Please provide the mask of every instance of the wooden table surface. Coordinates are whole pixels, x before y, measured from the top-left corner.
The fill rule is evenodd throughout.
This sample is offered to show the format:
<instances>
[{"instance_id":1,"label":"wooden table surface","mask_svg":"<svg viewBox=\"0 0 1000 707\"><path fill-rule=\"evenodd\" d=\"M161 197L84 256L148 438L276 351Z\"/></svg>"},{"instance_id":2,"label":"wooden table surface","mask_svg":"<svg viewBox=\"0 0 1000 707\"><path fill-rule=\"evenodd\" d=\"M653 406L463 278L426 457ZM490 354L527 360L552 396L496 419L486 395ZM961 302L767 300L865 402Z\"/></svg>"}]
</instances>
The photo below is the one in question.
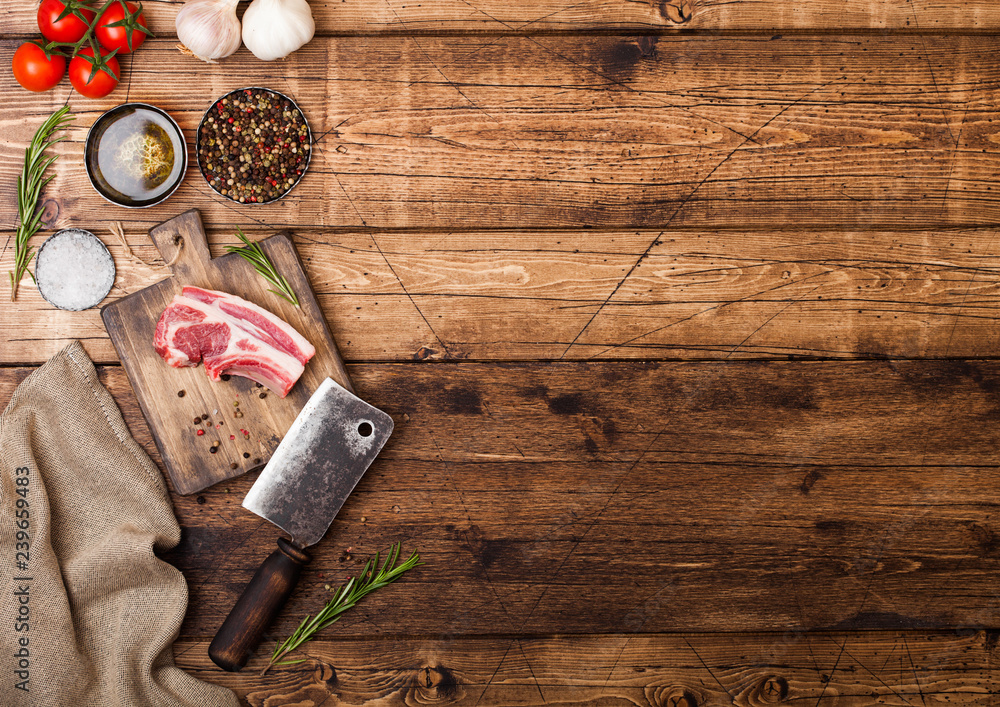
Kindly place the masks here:
<instances>
[{"instance_id":1,"label":"wooden table surface","mask_svg":"<svg viewBox=\"0 0 1000 707\"><path fill-rule=\"evenodd\" d=\"M184 539L167 557L190 582L190 608L174 651L179 664L203 679L231 687L250 705L419 704L506 705L997 705L1000 624L1000 327L1000 76L997 59L1000 6L995 0L482 0L313 2L318 36L286 60L260 63L245 50L211 67L177 51L173 22L178 3L150 0L146 6L155 37L123 64L123 84L105 100L85 100L67 87L31 95L0 71L0 272L11 268L16 176L24 147L42 118L68 99L77 117L45 193L48 227L87 227L108 242L119 271L113 299L162 279L165 270L145 231L190 207L200 208L217 256L240 226L256 239L286 229L296 243L359 393L394 416L397 432L332 526L270 639L286 635L369 555L395 541L419 550L427 564L358 606L307 648L307 662L262 677L260 656L241 674L222 673L207 659L207 643L274 539L275 530L238 505L254 479L243 477L174 501ZM213 98L246 84L272 87L297 99L317 139L311 171L288 198L272 206L236 207L211 192L193 167L179 191L161 206L135 211L109 206L90 188L81 163L85 133L99 113L127 99L153 103L176 117L189 139ZM26 280L16 303L0 306L0 402L34 368L73 339L82 340L140 443L157 453L97 312L55 311ZM0 57L34 34L34 2L15 0L0 7ZM121 221L132 256L108 231Z\"/></svg>"}]
</instances>

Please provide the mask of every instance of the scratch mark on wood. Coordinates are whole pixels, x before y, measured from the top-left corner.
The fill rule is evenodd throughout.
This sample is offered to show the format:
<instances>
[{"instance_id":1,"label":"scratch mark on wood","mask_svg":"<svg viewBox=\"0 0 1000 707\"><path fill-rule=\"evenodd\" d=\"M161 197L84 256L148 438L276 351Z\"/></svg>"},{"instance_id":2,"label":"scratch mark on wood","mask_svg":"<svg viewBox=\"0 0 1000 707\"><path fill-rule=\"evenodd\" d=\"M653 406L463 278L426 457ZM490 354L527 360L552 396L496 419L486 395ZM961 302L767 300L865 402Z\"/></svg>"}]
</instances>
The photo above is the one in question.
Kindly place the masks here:
<instances>
[{"instance_id":1,"label":"scratch mark on wood","mask_svg":"<svg viewBox=\"0 0 1000 707\"><path fill-rule=\"evenodd\" d=\"M590 532L595 527L597 522L610 505L616 494L632 472L656 443L671 423L667 421L653 437L651 441L622 475L615 486L609 494L602 508L596 514L593 520L571 547L556 569L547 578L556 577ZM520 626L519 632L524 630L535 611L541 603L549 589L554 585L548 581L543 590Z\"/></svg>"},{"instance_id":2,"label":"scratch mark on wood","mask_svg":"<svg viewBox=\"0 0 1000 707\"><path fill-rule=\"evenodd\" d=\"M333 127L314 138L313 145L318 143L332 133L336 133L339 128L357 117L371 112L379 108L390 100L398 97L410 88L428 78L434 72L427 72L408 83L399 90L387 95L381 100L349 115ZM483 44L475 49L449 62L442 64L442 66L448 66L452 64L464 62L484 49L495 46L504 40L499 36L496 40ZM440 72L439 68L435 66L436 71Z\"/></svg>"},{"instance_id":3,"label":"scratch mark on wood","mask_svg":"<svg viewBox=\"0 0 1000 707\"><path fill-rule=\"evenodd\" d=\"M836 645L840 646L840 650L829 675L829 679L822 681L822 688L816 702L814 707L819 707L823 700L826 691L835 674L845 650L846 650L847 640L846 636L845 636L842 644L837 643L836 639L831 639Z\"/></svg>"},{"instance_id":4,"label":"scratch mark on wood","mask_svg":"<svg viewBox=\"0 0 1000 707\"><path fill-rule=\"evenodd\" d=\"M954 146L951 152L950 165L948 175L945 184L945 188L942 200L941 208L939 213L943 215L947 207L951 183L955 168L956 162L955 158L958 153L962 135L964 131L965 123L970 107L970 102L967 100L960 123L958 135Z\"/></svg>"},{"instance_id":5,"label":"scratch mark on wood","mask_svg":"<svg viewBox=\"0 0 1000 707\"><path fill-rule=\"evenodd\" d=\"M367 226L366 222L341 181L339 173L334 172L332 173L341 189L363 226Z\"/></svg>"},{"instance_id":6,"label":"scratch mark on wood","mask_svg":"<svg viewBox=\"0 0 1000 707\"><path fill-rule=\"evenodd\" d=\"M726 163L733 155L762 130L787 111L812 94L844 78L840 77L815 87L785 106L765 122L735 147L702 178L695 186L682 200L680 204L667 220L662 231L654 239L587 322L572 340L559 357L562 360L625 282L640 265L665 232L667 227L712 175Z\"/></svg>"},{"instance_id":7,"label":"scratch mark on wood","mask_svg":"<svg viewBox=\"0 0 1000 707\"><path fill-rule=\"evenodd\" d=\"M609 683L627 647L635 634L633 633L626 638L614 661L602 687L602 691L606 691ZM646 624L644 620L643 625ZM641 630L641 624L639 628Z\"/></svg>"},{"instance_id":8,"label":"scratch mark on wood","mask_svg":"<svg viewBox=\"0 0 1000 707\"><path fill-rule=\"evenodd\" d=\"M506 658L513 644L516 639L511 639L506 650L489 679L485 685L482 692L473 707L478 707L486 693L491 686Z\"/></svg>"},{"instance_id":9,"label":"scratch mark on wood","mask_svg":"<svg viewBox=\"0 0 1000 707\"><path fill-rule=\"evenodd\" d=\"M457 92L475 109L485 115L502 129L506 130L501 122L494 116L482 108L465 93L453 80L449 78L424 49L413 35L409 35L408 37L442 78ZM384 0L386 5L403 26L405 28L407 27L405 22L399 16L388 0ZM511 144L520 151L521 148L515 140L508 138Z\"/></svg>"},{"instance_id":10,"label":"scratch mark on wood","mask_svg":"<svg viewBox=\"0 0 1000 707\"><path fill-rule=\"evenodd\" d=\"M531 25L542 21L562 13L569 11L586 4L587 3L581 2L562 8L519 25L518 25L516 29L521 30ZM498 21L489 14L484 12L478 8L473 8L478 12L490 17L496 21ZM511 26L501 22L500 24L509 27Z\"/></svg>"},{"instance_id":11,"label":"scratch mark on wood","mask_svg":"<svg viewBox=\"0 0 1000 707\"><path fill-rule=\"evenodd\" d=\"M417 304L415 299L408 291L405 285L382 250L373 233L369 233L370 237L376 248L392 274L396 279L405 294L413 306L432 334L444 350L446 356L451 354L446 343L442 340Z\"/></svg>"},{"instance_id":12,"label":"scratch mark on wood","mask_svg":"<svg viewBox=\"0 0 1000 707\"><path fill-rule=\"evenodd\" d=\"M926 707L926 700L922 690L910 649L905 635L900 635L909 660L914 680L914 684L916 685L922 704Z\"/></svg>"},{"instance_id":13,"label":"scratch mark on wood","mask_svg":"<svg viewBox=\"0 0 1000 707\"><path fill-rule=\"evenodd\" d=\"M623 654L634 637L639 633L652 617L653 613L648 613L642 621L627 637L617 655L614 661L602 687L602 691L606 690L615 670L620 662ZM669 588L673 584L669 581L655 592L647 596L637 603L636 607L645 605L652 599L657 597Z\"/></svg>"},{"instance_id":14,"label":"scratch mark on wood","mask_svg":"<svg viewBox=\"0 0 1000 707\"><path fill-rule=\"evenodd\" d=\"M772 321L794 304L798 304L822 286L818 285L800 298L788 301L786 305L776 312L735 346L725 358L728 359L738 350L751 338L759 332Z\"/></svg>"},{"instance_id":15,"label":"scratch mark on wood","mask_svg":"<svg viewBox=\"0 0 1000 707\"><path fill-rule=\"evenodd\" d=\"M877 674L849 651L846 650L846 643L843 649L846 655L870 674L883 686L899 699L912 707L912 703L896 690L883 680L879 674ZM884 672L886 666L888 662L888 658L882 668L880 672ZM890 656L895 649L896 645L894 643Z\"/></svg>"},{"instance_id":16,"label":"scratch mark on wood","mask_svg":"<svg viewBox=\"0 0 1000 707\"><path fill-rule=\"evenodd\" d=\"M684 642L695 655L704 668L726 694L729 698L730 702L734 704L733 696L703 659L697 651L685 637Z\"/></svg>"},{"instance_id":17,"label":"scratch mark on wood","mask_svg":"<svg viewBox=\"0 0 1000 707\"><path fill-rule=\"evenodd\" d=\"M825 275L834 270L825 270L825 271L808 276L799 280L795 280L744 296L744 297L711 306L663 326L658 327L643 334L613 345L589 357L591 359L600 356L614 349L626 346L638 340L693 319L708 312L724 308L744 301L751 300L765 294L773 292L791 286L800 284L808 280Z\"/></svg>"},{"instance_id":18,"label":"scratch mark on wood","mask_svg":"<svg viewBox=\"0 0 1000 707\"><path fill-rule=\"evenodd\" d=\"M537 691L544 705L546 701L539 682L529 661L523 647L522 641L518 638L517 642L522 656L535 684Z\"/></svg>"},{"instance_id":19,"label":"scratch mark on wood","mask_svg":"<svg viewBox=\"0 0 1000 707\"><path fill-rule=\"evenodd\" d=\"M952 142L957 149L958 143L951 127L947 112L944 106L944 99L937 81L924 36L920 34L920 39L923 51L923 55L928 67L933 85L938 98L937 105L941 113ZM920 27L915 8L913 4L913 0L908 0L915 27L919 33Z\"/></svg>"},{"instance_id":20,"label":"scratch mark on wood","mask_svg":"<svg viewBox=\"0 0 1000 707\"><path fill-rule=\"evenodd\" d=\"M948 355L958 325L959 319L957 315L964 307L971 291L972 287L976 280L978 273L978 268L973 274L969 281L958 308L945 348L944 356ZM994 231L988 242L980 259L990 257L989 252L996 236L996 231Z\"/></svg>"},{"instance_id":21,"label":"scratch mark on wood","mask_svg":"<svg viewBox=\"0 0 1000 707\"><path fill-rule=\"evenodd\" d=\"M631 86L589 66L582 64L542 43L532 36L525 36L527 40L549 53L562 59L617 86L636 94L648 97L650 92L641 91ZM660 106L676 109L718 126L729 132L749 140L751 138L731 127L695 112L688 107L658 101ZM473 5L467 0L460 0L475 11L484 15L494 21L511 30L518 31L519 28L509 24Z\"/></svg>"}]
</instances>

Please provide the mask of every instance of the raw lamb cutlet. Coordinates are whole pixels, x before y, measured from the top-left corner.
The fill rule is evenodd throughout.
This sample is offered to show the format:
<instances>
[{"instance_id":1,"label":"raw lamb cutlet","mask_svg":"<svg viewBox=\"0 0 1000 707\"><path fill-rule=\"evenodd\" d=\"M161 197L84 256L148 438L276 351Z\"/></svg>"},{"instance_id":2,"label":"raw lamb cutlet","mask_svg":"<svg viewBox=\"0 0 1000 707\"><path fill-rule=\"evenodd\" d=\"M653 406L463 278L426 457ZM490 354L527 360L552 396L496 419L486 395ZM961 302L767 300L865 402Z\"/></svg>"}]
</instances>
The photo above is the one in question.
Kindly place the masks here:
<instances>
[{"instance_id":1,"label":"raw lamb cutlet","mask_svg":"<svg viewBox=\"0 0 1000 707\"><path fill-rule=\"evenodd\" d=\"M154 349L172 367L188 367L203 362L210 379L218 381L223 374L239 375L260 383L284 398L304 371L304 365L315 353L315 348L291 326L267 310L231 294L189 286L183 288L161 315L154 336Z\"/></svg>"}]
</instances>

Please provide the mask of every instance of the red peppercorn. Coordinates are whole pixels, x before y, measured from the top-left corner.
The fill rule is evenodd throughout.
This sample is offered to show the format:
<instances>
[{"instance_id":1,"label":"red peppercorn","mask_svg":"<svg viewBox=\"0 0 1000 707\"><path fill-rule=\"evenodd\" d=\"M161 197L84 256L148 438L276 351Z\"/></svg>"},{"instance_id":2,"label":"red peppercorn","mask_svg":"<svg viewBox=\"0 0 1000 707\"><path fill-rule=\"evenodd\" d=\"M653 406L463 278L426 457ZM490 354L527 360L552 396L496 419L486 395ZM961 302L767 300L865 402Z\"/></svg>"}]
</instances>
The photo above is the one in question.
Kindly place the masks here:
<instances>
[{"instance_id":1,"label":"red peppercorn","mask_svg":"<svg viewBox=\"0 0 1000 707\"><path fill-rule=\"evenodd\" d=\"M203 429L199 429L196 431L196 435L199 436L203 436L205 433Z\"/></svg>"},{"instance_id":2,"label":"red peppercorn","mask_svg":"<svg viewBox=\"0 0 1000 707\"><path fill-rule=\"evenodd\" d=\"M229 117L228 119L228 123L232 124L234 122L234 118L233 117Z\"/></svg>"}]
</instances>

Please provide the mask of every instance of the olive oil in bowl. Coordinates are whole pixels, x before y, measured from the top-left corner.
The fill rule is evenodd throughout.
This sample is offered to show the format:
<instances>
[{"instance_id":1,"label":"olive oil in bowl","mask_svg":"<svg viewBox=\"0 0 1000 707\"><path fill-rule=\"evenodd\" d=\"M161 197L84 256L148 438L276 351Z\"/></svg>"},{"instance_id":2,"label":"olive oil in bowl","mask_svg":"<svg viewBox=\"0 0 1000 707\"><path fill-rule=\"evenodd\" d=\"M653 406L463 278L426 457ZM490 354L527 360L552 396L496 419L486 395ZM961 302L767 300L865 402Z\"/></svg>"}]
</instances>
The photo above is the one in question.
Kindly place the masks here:
<instances>
[{"instance_id":1,"label":"olive oil in bowl","mask_svg":"<svg viewBox=\"0 0 1000 707\"><path fill-rule=\"evenodd\" d=\"M165 200L181 184L187 165L187 149L181 130L169 115L154 106L140 103L126 103L106 112L93 125L88 135L85 154L88 175L94 187L103 197L118 205L137 208L150 206Z\"/></svg>"}]
</instances>

